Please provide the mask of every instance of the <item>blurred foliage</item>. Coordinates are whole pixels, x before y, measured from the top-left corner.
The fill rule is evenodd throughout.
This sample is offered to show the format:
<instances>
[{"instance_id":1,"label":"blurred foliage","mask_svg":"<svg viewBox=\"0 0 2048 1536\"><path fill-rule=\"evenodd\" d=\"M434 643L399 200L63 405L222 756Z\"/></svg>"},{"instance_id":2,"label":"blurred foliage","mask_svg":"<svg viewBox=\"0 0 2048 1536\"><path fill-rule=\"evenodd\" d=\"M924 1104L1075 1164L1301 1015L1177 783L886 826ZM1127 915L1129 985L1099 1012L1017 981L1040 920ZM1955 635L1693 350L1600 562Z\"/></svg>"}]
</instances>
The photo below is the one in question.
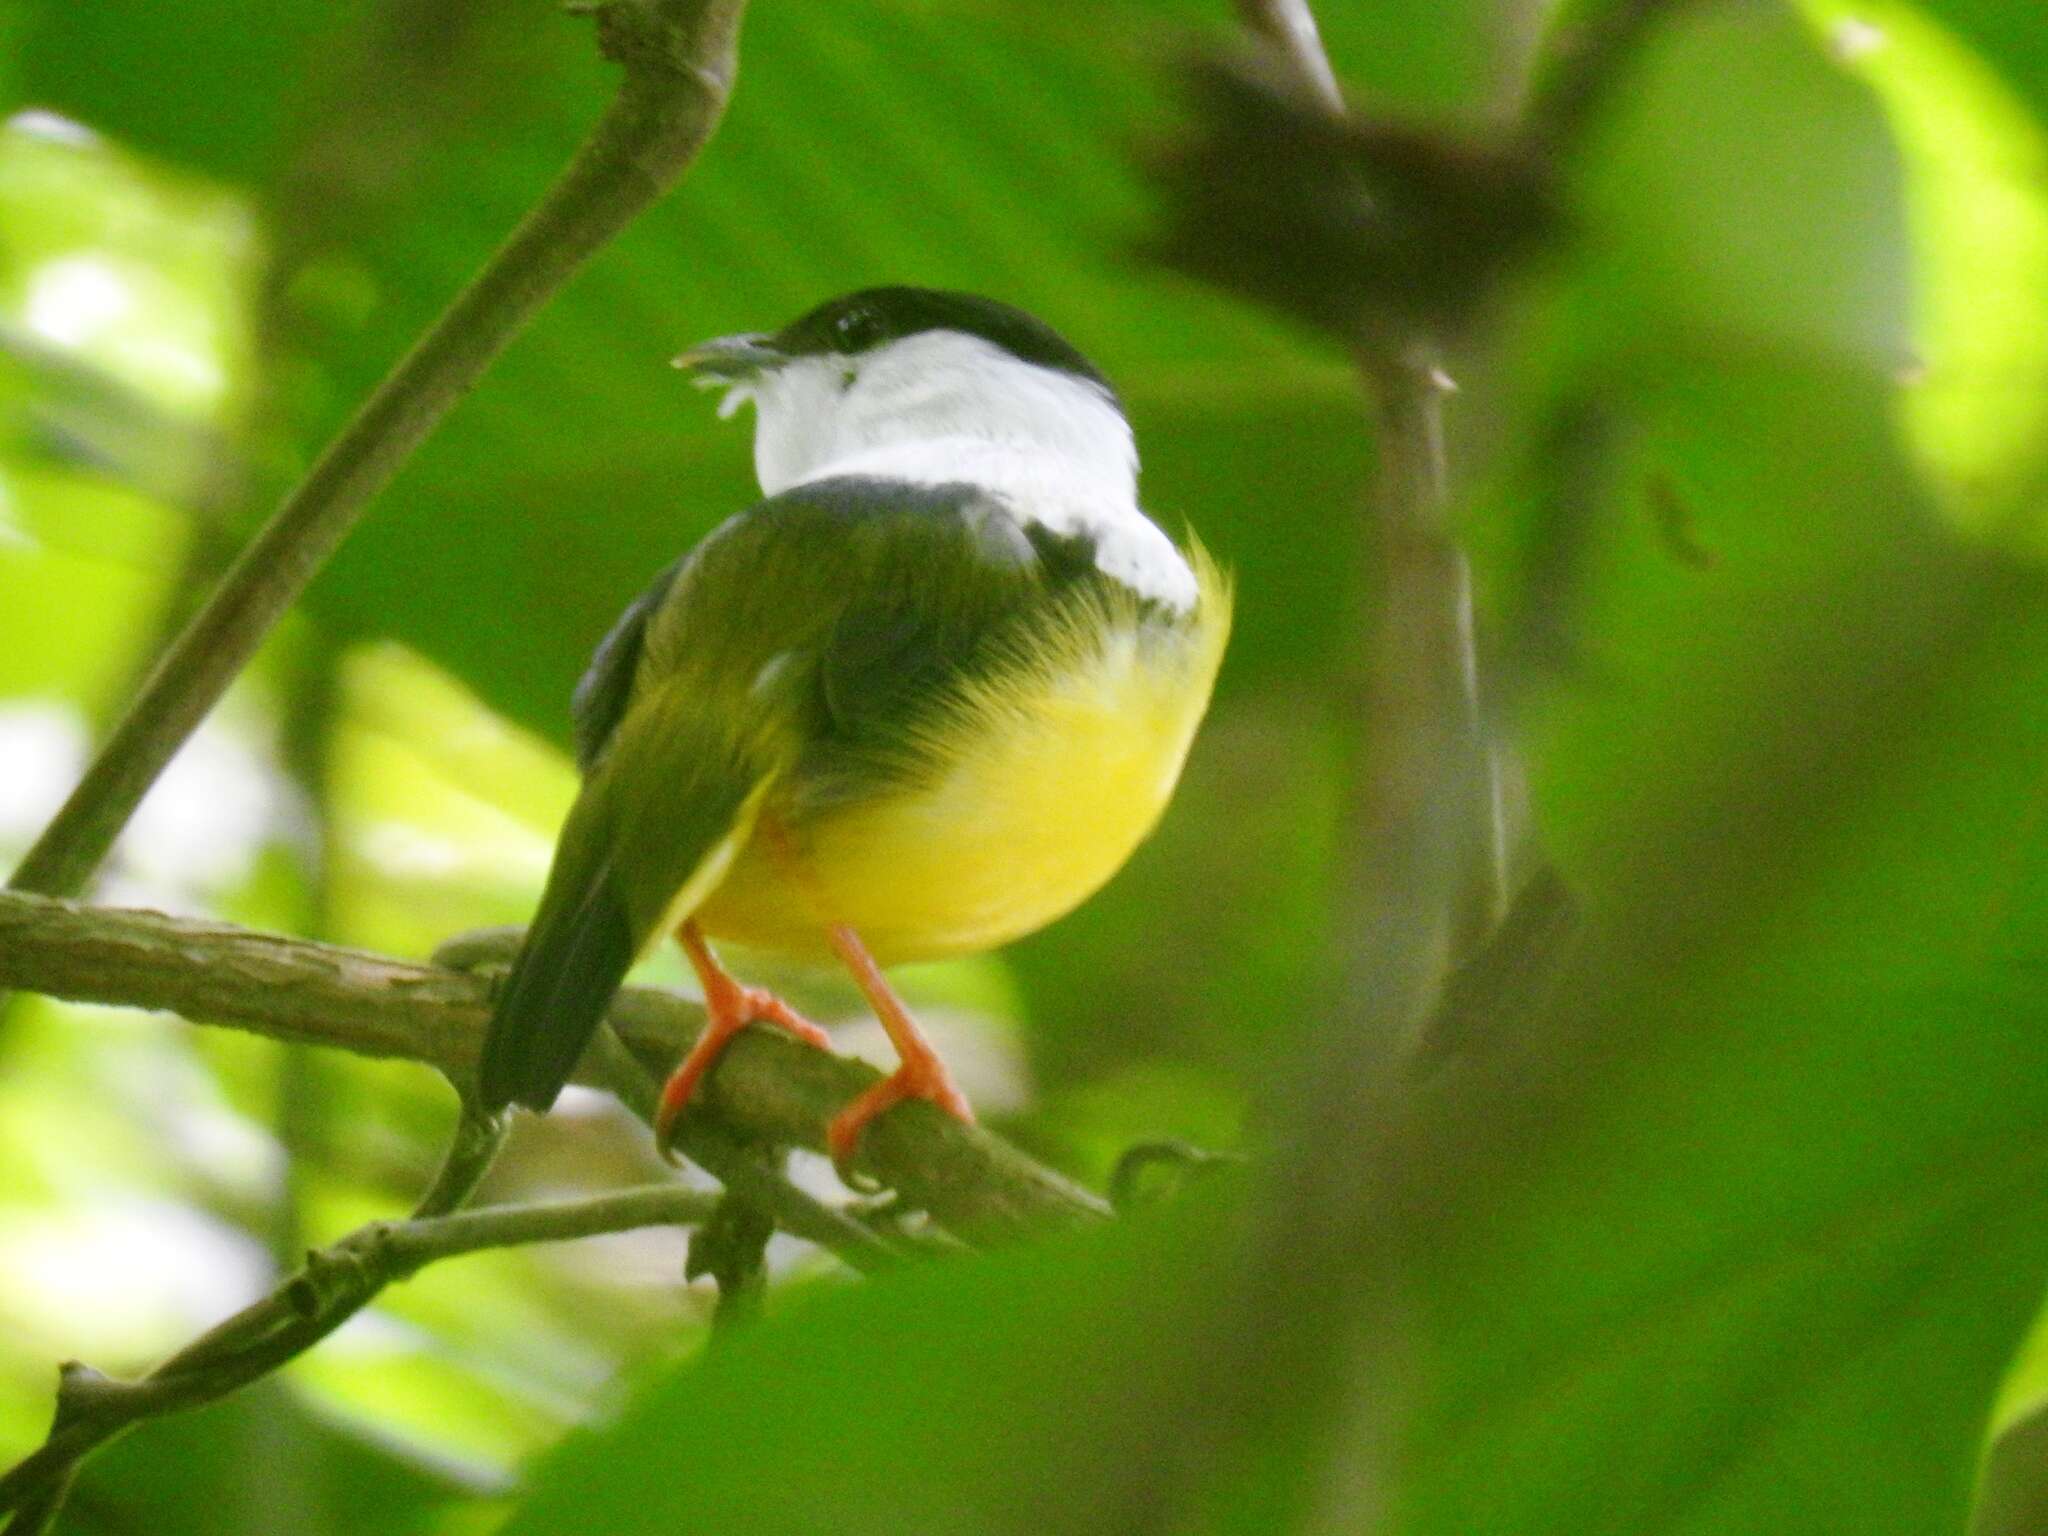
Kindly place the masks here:
<instances>
[{"instance_id":1,"label":"blurred foliage","mask_svg":"<svg viewBox=\"0 0 2048 1536\"><path fill-rule=\"evenodd\" d=\"M1452 457L1493 655L1529 744L1530 793L1544 843L1615 939L1535 1036L1416 1095L1414 1202L1323 1315L1260 1320L1344 1363L1333 1399L1219 1432L1238 1446L1182 1494L1186 1529L1340 1529L1362 1507L1399 1532L1960 1531L1988 1433L2034 1422L2048 1391L2038 1342L2005 1380L2048 1273L2040 1130L2048 1121L2048 616L2038 591L2048 470L2048 28L2010 0L1805 0L1688 6L1656 30L1564 175L1568 230L1453 355ZM1097 1184L1135 1139L1261 1146L1287 1111L1288 1064L1341 968L1322 923L1338 865L1369 424L1342 356L1135 259L1155 213L1135 166L1189 110L1162 63L1229 30L1223 4L857 0L756 11L731 117L696 176L572 285L407 469L125 838L102 893L420 955L453 929L525 916L570 790L566 696L595 639L648 576L750 495L747 443L663 365L694 338L777 322L834 290L904 280L993 292L1047 315L1118 380L1146 452L1147 500L1237 567L1241 618L1216 708L1167 825L1098 901L1004 957L910 979L987 1067L1006 1131ZM512 0L25 1L0 28L0 80L17 112L0 131L0 859L25 847L182 602L544 187L602 101L608 80L581 22ZM907 1532L1127 1528L1149 1505L1150 1414L1209 1349L1243 1212L1231 1178L1115 1233L843 1287L825 1261L782 1243L767 1322L712 1352L672 1234L459 1261L401 1288L262 1394L136 1434L90 1470L77 1529L489 1529L502 1477L595 1414L616 1418L540 1463L515 1529ZM248 1295L297 1248L404 1205L426 1176L452 1104L422 1073L30 1000L0 1038L0 1460L41 1435L55 1360L136 1370ZM1469 131L1513 105L1546 10L1505 0L1400 0L1321 16L1337 70L1376 110ZM640 1136L590 1097L522 1131L485 1199L649 1175ZM1990 1454L1993 1511L2041 1507L2040 1467ZM843 987L798 981L815 1008L847 1011Z\"/></svg>"}]
</instances>

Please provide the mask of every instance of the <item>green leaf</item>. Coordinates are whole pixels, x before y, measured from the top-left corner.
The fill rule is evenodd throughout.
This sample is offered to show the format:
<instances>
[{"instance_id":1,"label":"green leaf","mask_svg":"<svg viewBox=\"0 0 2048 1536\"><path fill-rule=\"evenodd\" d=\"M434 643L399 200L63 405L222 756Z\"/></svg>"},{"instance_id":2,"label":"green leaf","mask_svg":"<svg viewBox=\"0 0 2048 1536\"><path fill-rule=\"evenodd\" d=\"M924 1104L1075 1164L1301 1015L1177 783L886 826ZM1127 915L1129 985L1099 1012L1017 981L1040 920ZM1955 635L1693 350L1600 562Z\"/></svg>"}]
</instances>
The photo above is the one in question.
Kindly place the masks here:
<instances>
[{"instance_id":1,"label":"green leaf","mask_svg":"<svg viewBox=\"0 0 2048 1536\"><path fill-rule=\"evenodd\" d=\"M1848 69L1862 77L1885 107L1901 140L1915 261L1914 360L1898 409L1909 439L1961 525L2039 553L2048 548L2048 529L2036 504L2048 477L2048 249L2048 124L1996 69L1996 60L1975 53L1922 10L1902 3L1859 8L1812 0L1807 7Z\"/></svg>"},{"instance_id":2,"label":"green leaf","mask_svg":"<svg viewBox=\"0 0 2048 1536\"><path fill-rule=\"evenodd\" d=\"M95 127L226 178L251 180L273 166L301 112L304 63L331 38L332 10L311 0L224 0L211 6L126 4L78 6L42 3L30 7L20 38L19 90L32 102L60 110Z\"/></svg>"},{"instance_id":3,"label":"green leaf","mask_svg":"<svg viewBox=\"0 0 2048 1536\"><path fill-rule=\"evenodd\" d=\"M1411 1205L1432 1215L1408 1246L1421 1383L1397 1462L1401 1532L1918 1532L1961 1529L1990 1403L2047 1269L2048 998L2037 964L2048 929L2041 888L2041 763L2048 741L2048 595L2035 578L1984 567L1949 540L1886 429L1886 385L1868 369L1801 370L1779 360L1671 349L1625 397L1623 446L1603 468L1567 600L1574 668L1539 711L1536 794L1546 829L1607 941L1601 958L1568 976L1548 1026L1432 1092L1424 1138L1405 1155L1423 1174ZM1682 484L1707 567L1673 559L1644 506L1653 482Z\"/></svg>"},{"instance_id":4,"label":"green leaf","mask_svg":"<svg viewBox=\"0 0 2048 1536\"><path fill-rule=\"evenodd\" d=\"M275 1382L265 1382L210 1407L151 1423L98 1455L83 1473L61 1527L89 1536L146 1530L157 1536L197 1536L229 1530L248 1536L402 1536L423 1530L431 1513L479 1491L477 1480L403 1456L388 1443L310 1412L301 1397Z\"/></svg>"},{"instance_id":5,"label":"green leaf","mask_svg":"<svg viewBox=\"0 0 2048 1536\"><path fill-rule=\"evenodd\" d=\"M818 1530L867 1533L1098 1529L1119 1501L1120 1424L1135 1407L1134 1386L1179 1351L1174 1334L1186 1311L1190 1256L1220 1229L1214 1215L1182 1215L1172 1223L1136 1226L904 1272L827 1297L740 1334L647 1386L606 1430L571 1441L539 1469L507 1536L572 1529L590 1536L627 1536L658 1529L713 1529L739 1536Z\"/></svg>"},{"instance_id":6,"label":"green leaf","mask_svg":"<svg viewBox=\"0 0 2048 1536\"><path fill-rule=\"evenodd\" d=\"M1923 8L1968 43L1980 57L1990 62L2010 84L2031 99L2036 117L2048 121L2048 38L2025 8L2007 5L1998 0L1927 0Z\"/></svg>"}]
</instances>

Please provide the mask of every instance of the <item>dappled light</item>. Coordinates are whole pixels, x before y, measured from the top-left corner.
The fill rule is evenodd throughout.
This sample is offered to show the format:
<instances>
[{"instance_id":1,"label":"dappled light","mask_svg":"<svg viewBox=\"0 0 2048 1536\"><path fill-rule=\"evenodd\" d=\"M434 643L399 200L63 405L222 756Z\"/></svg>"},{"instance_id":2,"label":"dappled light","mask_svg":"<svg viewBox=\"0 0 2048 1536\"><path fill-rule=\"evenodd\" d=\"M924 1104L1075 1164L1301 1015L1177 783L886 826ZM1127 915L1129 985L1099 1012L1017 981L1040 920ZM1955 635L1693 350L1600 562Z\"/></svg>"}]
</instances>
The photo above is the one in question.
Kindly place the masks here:
<instances>
[{"instance_id":1,"label":"dappled light","mask_svg":"<svg viewBox=\"0 0 2048 1536\"><path fill-rule=\"evenodd\" d=\"M0 1531L333 1536L1248 1532L1428 1536L2038 1536L2048 1510L2048 26L2018 0L1132 0L1132 4L321 1L28 0L0 30L0 872Z\"/></svg>"}]
</instances>

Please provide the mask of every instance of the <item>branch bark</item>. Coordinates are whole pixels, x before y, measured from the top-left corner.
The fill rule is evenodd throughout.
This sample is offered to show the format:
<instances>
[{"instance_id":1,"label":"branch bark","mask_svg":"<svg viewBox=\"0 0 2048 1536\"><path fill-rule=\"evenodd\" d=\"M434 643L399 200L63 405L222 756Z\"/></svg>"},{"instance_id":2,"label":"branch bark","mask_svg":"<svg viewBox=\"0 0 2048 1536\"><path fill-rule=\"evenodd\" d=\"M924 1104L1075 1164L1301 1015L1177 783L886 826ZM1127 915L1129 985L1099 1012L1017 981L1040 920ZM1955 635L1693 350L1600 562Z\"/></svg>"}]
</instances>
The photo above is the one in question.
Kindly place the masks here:
<instances>
[{"instance_id":1,"label":"branch bark","mask_svg":"<svg viewBox=\"0 0 2048 1536\"><path fill-rule=\"evenodd\" d=\"M1378 476L1366 532L1366 567L1376 601L1365 643L1358 705L1362 751L1343 842L1351 888L1339 931L1344 953L1353 957L1342 1002L1357 1059L1392 1064L1412 1057L1445 978L1484 944L1502 910L1507 852L1495 750L1481 714L1469 562L1451 527L1441 405L1449 387L1428 336L1377 337L1359 346L1360 369L1373 398L1378 422Z\"/></svg>"},{"instance_id":2,"label":"branch bark","mask_svg":"<svg viewBox=\"0 0 2048 1536\"><path fill-rule=\"evenodd\" d=\"M66 803L13 874L11 889L70 896L82 890L149 788L380 490L503 349L585 261L680 178L720 122L734 81L738 30L747 0L611 0L597 9L600 43L625 72L618 94L559 179L472 283L375 390L236 562L213 596L166 652Z\"/></svg>"},{"instance_id":3,"label":"branch bark","mask_svg":"<svg viewBox=\"0 0 2048 1536\"><path fill-rule=\"evenodd\" d=\"M481 977L356 950L261 934L223 924L135 911L100 909L18 893L0 893L0 984L74 1001L160 1009L281 1039L424 1062L463 1082L473 1071L488 1018L491 983ZM882 1117L862 1140L858 1169L901 1193L958 1237L981 1244L1106 1217L1102 1201L983 1130L960 1124L929 1106L913 1102ZM881 1075L867 1065L807 1047L775 1032L750 1029L721 1057L684 1124L684 1150L729 1184L752 1182L761 1196L757 1148L796 1145L823 1151L825 1127L832 1114ZM703 1019L696 1005L659 990L628 987L617 998L609 1018L624 1052L605 1034L579 1070L579 1081L617 1088L643 1118L655 1092L649 1069L664 1070L696 1035ZM775 1203L779 1222L806 1237L805 1217ZM851 1231L874 1238L847 1218Z\"/></svg>"}]
</instances>

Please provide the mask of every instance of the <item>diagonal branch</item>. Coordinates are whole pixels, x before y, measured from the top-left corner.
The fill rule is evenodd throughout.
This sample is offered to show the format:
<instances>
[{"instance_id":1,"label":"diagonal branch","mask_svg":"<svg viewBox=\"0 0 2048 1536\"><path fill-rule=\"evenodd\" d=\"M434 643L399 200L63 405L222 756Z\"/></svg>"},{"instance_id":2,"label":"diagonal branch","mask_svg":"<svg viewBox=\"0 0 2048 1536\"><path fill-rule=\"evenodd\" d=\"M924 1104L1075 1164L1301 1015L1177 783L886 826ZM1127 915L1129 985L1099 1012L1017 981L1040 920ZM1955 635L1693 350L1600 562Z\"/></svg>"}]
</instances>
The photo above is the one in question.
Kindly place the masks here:
<instances>
[{"instance_id":1,"label":"diagonal branch","mask_svg":"<svg viewBox=\"0 0 2048 1536\"><path fill-rule=\"evenodd\" d=\"M137 1382L116 1381L74 1360L62 1366L52 1426L44 1445L0 1478L0 1514L12 1513L11 1536L40 1536L53 1527L85 1458L148 1418L215 1401L278 1369L309 1348L369 1302L400 1271L385 1263L374 1239L391 1224L375 1223L326 1251L310 1254L302 1272L269 1294L206 1332ZM466 1103L438 1172L414 1208L413 1219L432 1225L462 1203L484 1176L506 1136L502 1117L473 1113ZM313 1283L330 1273L347 1283Z\"/></svg>"},{"instance_id":2,"label":"diagonal branch","mask_svg":"<svg viewBox=\"0 0 2048 1536\"><path fill-rule=\"evenodd\" d=\"M617 96L559 179L471 284L374 391L234 565L216 592L166 653L68 800L13 874L11 889L65 895L80 893L152 784L381 489L511 340L589 257L681 178L721 120L735 75L737 35L746 0L611 0L596 8L601 44L625 72Z\"/></svg>"},{"instance_id":3,"label":"diagonal branch","mask_svg":"<svg viewBox=\"0 0 2048 1536\"><path fill-rule=\"evenodd\" d=\"M719 1195L668 1183L589 1199L432 1214L485 1161L497 1137L488 1135L452 1151L446 1168L412 1220L370 1223L308 1257L303 1267L265 1296L190 1344L139 1381L117 1381L74 1361L62 1368L53 1428L45 1444L0 1477L0 1515L14 1513L13 1532L47 1529L80 1462L94 1451L147 1420L215 1401L288 1364L370 1303L389 1284L409 1278L430 1263L491 1248L560 1241L657 1225L697 1225L708 1219L719 1205Z\"/></svg>"},{"instance_id":4,"label":"diagonal branch","mask_svg":"<svg viewBox=\"0 0 2048 1536\"><path fill-rule=\"evenodd\" d=\"M490 983L481 977L356 950L255 933L235 926L143 912L92 908L18 893L0 893L0 988L21 988L75 1001L160 1009L269 1036L431 1064L460 1081L473 1072L488 1016ZM880 1076L873 1068L762 1030L749 1030L724 1054L683 1126L685 1151L733 1188L750 1183L787 1229L826 1243L855 1263L884 1255L848 1251L847 1243L877 1243L869 1229L823 1206L794 1213L757 1160L761 1147L800 1146L821 1150L829 1117ZM985 1131L965 1126L926 1105L913 1102L880 1119L863 1139L858 1165L962 1238L985 1243L1099 1219L1108 1208L1094 1196ZM603 1031L578 1080L614 1087L643 1118L654 1096L649 1067L665 1068L695 1036L703 1021L697 1006L663 991L628 987L609 1015L623 1050Z\"/></svg>"}]
</instances>

